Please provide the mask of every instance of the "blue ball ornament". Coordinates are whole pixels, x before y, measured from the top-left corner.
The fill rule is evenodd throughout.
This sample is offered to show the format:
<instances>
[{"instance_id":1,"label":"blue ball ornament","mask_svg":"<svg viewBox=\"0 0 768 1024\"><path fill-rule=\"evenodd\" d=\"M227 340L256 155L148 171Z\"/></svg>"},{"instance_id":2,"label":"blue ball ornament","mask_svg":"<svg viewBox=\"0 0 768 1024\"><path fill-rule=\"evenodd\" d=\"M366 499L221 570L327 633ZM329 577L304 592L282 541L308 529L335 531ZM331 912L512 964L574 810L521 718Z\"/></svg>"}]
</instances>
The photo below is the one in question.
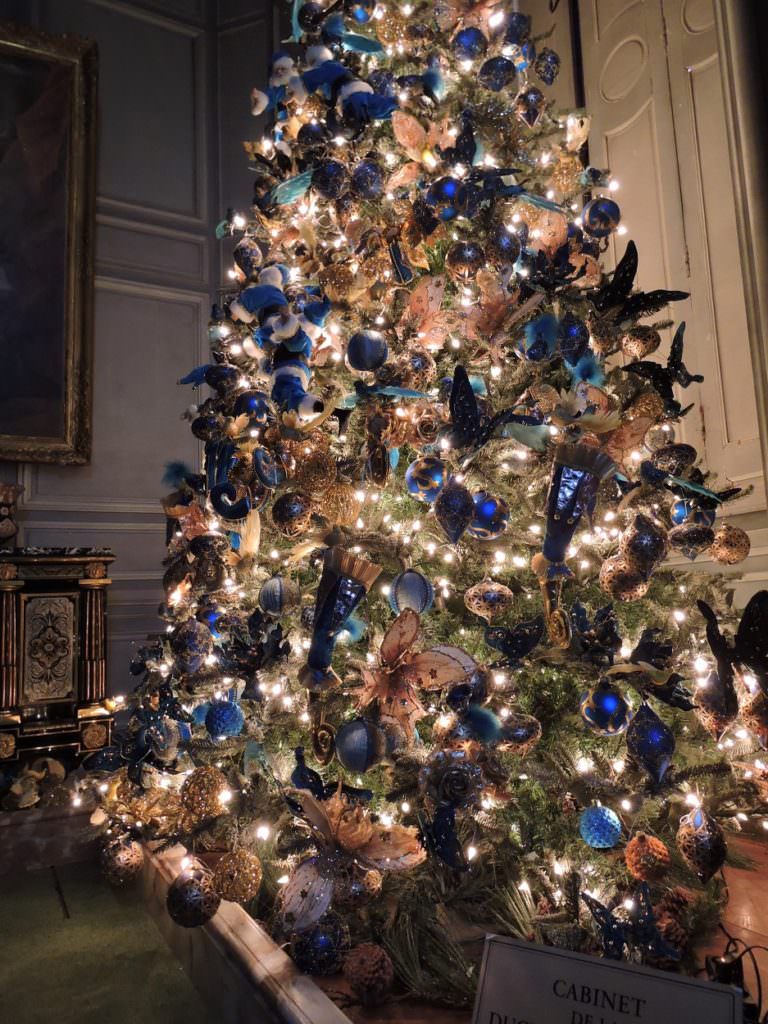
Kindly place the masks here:
<instances>
[{"instance_id":1,"label":"blue ball ornament","mask_svg":"<svg viewBox=\"0 0 768 1024\"><path fill-rule=\"evenodd\" d=\"M617 228L621 218L621 210L616 202L606 197L599 197L588 202L582 212L582 224L586 232L596 238L606 237Z\"/></svg>"},{"instance_id":2,"label":"blue ball ornament","mask_svg":"<svg viewBox=\"0 0 768 1024\"><path fill-rule=\"evenodd\" d=\"M363 199L372 199L380 195L384 188L384 176L380 166L375 160L367 159L360 162L353 170L350 181L350 186L353 193Z\"/></svg>"},{"instance_id":3,"label":"blue ball ornament","mask_svg":"<svg viewBox=\"0 0 768 1024\"><path fill-rule=\"evenodd\" d=\"M504 42L510 45L519 46L529 38L531 30L531 16L521 12L513 11L506 14L506 28L504 38Z\"/></svg>"},{"instance_id":4,"label":"blue ball ornament","mask_svg":"<svg viewBox=\"0 0 768 1024\"><path fill-rule=\"evenodd\" d=\"M276 617L282 615L288 608L299 603L300 593L298 586L292 580L279 576L275 576L266 581L261 587L258 598L259 606L263 612Z\"/></svg>"},{"instance_id":5,"label":"blue ball ornament","mask_svg":"<svg viewBox=\"0 0 768 1024\"><path fill-rule=\"evenodd\" d=\"M554 82L559 72L561 63L559 55L552 49L546 47L539 52L534 61L534 70L538 76L546 85L551 86Z\"/></svg>"},{"instance_id":6,"label":"blue ball ornament","mask_svg":"<svg viewBox=\"0 0 768 1024\"><path fill-rule=\"evenodd\" d=\"M312 928L293 934L290 945L290 955L297 967L305 973L316 975L328 975L337 973L341 969L344 960L350 948L350 936L348 927L342 917L333 911L328 911Z\"/></svg>"},{"instance_id":7,"label":"blue ball ornament","mask_svg":"<svg viewBox=\"0 0 768 1024\"><path fill-rule=\"evenodd\" d=\"M383 731L374 723L362 718L357 718L343 724L336 733L335 740L336 756L343 767L350 771L361 774L382 760L386 751L386 737Z\"/></svg>"},{"instance_id":8,"label":"blue ball ornament","mask_svg":"<svg viewBox=\"0 0 768 1024\"><path fill-rule=\"evenodd\" d=\"M333 160L325 160L316 167L312 174L312 187L323 197L329 199L335 199L339 197L346 187L347 181L347 170L344 164Z\"/></svg>"},{"instance_id":9,"label":"blue ball ornament","mask_svg":"<svg viewBox=\"0 0 768 1024\"><path fill-rule=\"evenodd\" d=\"M232 737L239 735L244 724L244 714L237 703L225 700L213 701L206 714L205 721L206 730L213 738Z\"/></svg>"},{"instance_id":10,"label":"blue ball ornament","mask_svg":"<svg viewBox=\"0 0 768 1024\"><path fill-rule=\"evenodd\" d=\"M264 392L256 390L248 390L240 393L235 402L233 411L236 416L243 414L248 415L251 425L256 426L266 425L270 412L269 398Z\"/></svg>"},{"instance_id":11,"label":"blue ball ornament","mask_svg":"<svg viewBox=\"0 0 768 1024\"><path fill-rule=\"evenodd\" d=\"M344 0L343 8L345 13L350 17L358 24L366 24L371 18L375 9L376 4L376 0Z\"/></svg>"},{"instance_id":12,"label":"blue ball ornament","mask_svg":"<svg viewBox=\"0 0 768 1024\"><path fill-rule=\"evenodd\" d=\"M351 368L358 371L373 371L382 366L388 357L388 346L385 336L379 332L371 330L364 330L354 333L349 340L347 350L347 360Z\"/></svg>"},{"instance_id":13,"label":"blue ball ornament","mask_svg":"<svg viewBox=\"0 0 768 1024\"><path fill-rule=\"evenodd\" d=\"M406 609L411 609L420 614L427 612L432 606L434 598L434 589L430 581L421 573L413 569L407 569L392 580L389 596L389 602L393 611L397 614Z\"/></svg>"},{"instance_id":14,"label":"blue ball ornament","mask_svg":"<svg viewBox=\"0 0 768 1024\"><path fill-rule=\"evenodd\" d=\"M580 712L586 724L602 735L608 736L623 733L629 724L631 717L631 709L620 689L604 678L582 695L580 703Z\"/></svg>"},{"instance_id":15,"label":"blue ball ornament","mask_svg":"<svg viewBox=\"0 0 768 1024\"><path fill-rule=\"evenodd\" d=\"M451 42L451 47L458 60L474 60L484 55L488 46L488 41L485 35L476 27L469 27L458 30Z\"/></svg>"},{"instance_id":16,"label":"blue ball ornament","mask_svg":"<svg viewBox=\"0 0 768 1024\"><path fill-rule=\"evenodd\" d=\"M509 507L503 499L493 496L489 492L480 490L473 495L473 500L475 508L474 516L467 530L470 535L478 539L489 540L497 538L503 534L509 525Z\"/></svg>"},{"instance_id":17,"label":"blue ball ornament","mask_svg":"<svg viewBox=\"0 0 768 1024\"><path fill-rule=\"evenodd\" d=\"M597 805L583 809L579 821L579 833L586 844L595 849L610 849L617 845L620 839L622 831L621 821L615 812L609 808L601 805Z\"/></svg>"},{"instance_id":18,"label":"blue ball ornament","mask_svg":"<svg viewBox=\"0 0 768 1024\"><path fill-rule=\"evenodd\" d=\"M481 67L478 74L478 80L483 87L495 92L499 92L515 80L516 70L513 62L502 56L487 59Z\"/></svg>"},{"instance_id":19,"label":"blue ball ornament","mask_svg":"<svg viewBox=\"0 0 768 1024\"><path fill-rule=\"evenodd\" d=\"M409 494L417 499L431 504L436 501L447 480L447 467L443 461L435 457L427 456L417 459L408 466L405 473L405 481Z\"/></svg>"},{"instance_id":20,"label":"blue ball ornament","mask_svg":"<svg viewBox=\"0 0 768 1024\"><path fill-rule=\"evenodd\" d=\"M445 221L457 216L462 186L461 182L455 178L449 176L445 176L438 179L431 185L426 194L426 203L437 210L441 219Z\"/></svg>"},{"instance_id":21,"label":"blue ball ornament","mask_svg":"<svg viewBox=\"0 0 768 1024\"><path fill-rule=\"evenodd\" d=\"M675 525L680 525L690 519L692 522L703 525L710 526L714 524L716 517L716 511L697 507L696 503L690 499L678 499L673 504L670 513L670 518Z\"/></svg>"},{"instance_id":22,"label":"blue ball ornament","mask_svg":"<svg viewBox=\"0 0 768 1024\"><path fill-rule=\"evenodd\" d=\"M325 16L325 10L323 6L313 0L310 0L300 6L297 13L297 18L299 26L306 32L311 32L317 29Z\"/></svg>"}]
</instances>

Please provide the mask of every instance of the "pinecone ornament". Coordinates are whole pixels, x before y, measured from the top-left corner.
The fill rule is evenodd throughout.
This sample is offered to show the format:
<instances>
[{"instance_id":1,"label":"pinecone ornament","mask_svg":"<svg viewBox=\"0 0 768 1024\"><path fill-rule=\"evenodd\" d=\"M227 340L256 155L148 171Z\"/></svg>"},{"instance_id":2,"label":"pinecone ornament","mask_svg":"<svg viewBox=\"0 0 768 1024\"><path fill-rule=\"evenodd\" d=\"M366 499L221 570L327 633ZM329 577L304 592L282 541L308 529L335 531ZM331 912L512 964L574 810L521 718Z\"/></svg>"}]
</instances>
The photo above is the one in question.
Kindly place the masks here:
<instances>
[{"instance_id":1,"label":"pinecone ornament","mask_svg":"<svg viewBox=\"0 0 768 1024\"><path fill-rule=\"evenodd\" d=\"M343 968L343 974L354 994L363 1005L370 1006L378 1005L386 1001L389 996L394 980L394 969L390 957L382 947L373 943L364 943L353 948L346 957Z\"/></svg>"},{"instance_id":2,"label":"pinecone ornament","mask_svg":"<svg viewBox=\"0 0 768 1024\"><path fill-rule=\"evenodd\" d=\"M680 886L669 890L654 908L657 928L663 939L682 953L688 948L691 938L686 919L690 898L687 891ZM677 969L679 965L678 961L662 958L650 958L647 963L661 969Z\"/></svg>"},{"instance_id":3,"label":"pinecone ornament","mask_svg":"<svg viewBox=\"0 0 768 1024\"><path fill-rule=\"evenodd\" d=\"M625 850L625 859L628 870L633 877L642 881L658 881L665 875L670 865L670 854L665 844L654 837L641 832L630 840Z\"/></svg>"}]
</instances>

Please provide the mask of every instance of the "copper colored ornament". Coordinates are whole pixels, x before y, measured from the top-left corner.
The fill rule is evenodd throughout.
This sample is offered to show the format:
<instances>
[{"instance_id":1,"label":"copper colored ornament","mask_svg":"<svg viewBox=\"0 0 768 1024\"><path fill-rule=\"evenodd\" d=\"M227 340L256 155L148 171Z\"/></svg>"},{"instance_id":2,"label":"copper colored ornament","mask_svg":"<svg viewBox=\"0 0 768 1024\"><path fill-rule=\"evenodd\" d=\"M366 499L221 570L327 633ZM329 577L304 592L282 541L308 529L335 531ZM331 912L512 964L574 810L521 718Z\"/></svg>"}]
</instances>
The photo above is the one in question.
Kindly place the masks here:
<instances>
[{"instance_id":1,"label":"copper colored ornament","mask_svg":"<svg viewBox=\"0 0 768 1024\"><path fill-rule=\"evenodd\" d=\"M561 152L552 170L549 181L549 187L565 196L573 194L582 190L580 179L582 171L582 163L577 155L565 152Z\"/></svg>"},{"instance_id":2,"label":"copper colored ornament","mask_svg":"<svg viewBox=\"0 0 768 1024\"><path fill-rule=\"evenodd\" d=\"M122 886L134 880L141 871L144 863L144 855L142 845L135 840L125 838L112 842L107 842L102 848L100 856L100 865L103 876L111 885Z\"/></svg>"},{"instance_id":3,"label":"copper colored ornament","mask_svg":"<svg viewBox=\"0 0 768 1024\"><path fill-rule=\"evenodd\" d=\"M181 804L197 819L204 819L217 816L223 812L223 805L220 799L221 794L227 789L227 779L220 770L210 765L195 768L191 775L187 776L180 790Z\"/></svg>"},{"instance_id":4,"label":"copper colored ornament","mask_svg":"<svg viewBox=\"0 0 768 1024\"><path fill-rule=\"evenodd\" d=\"M639 832L629 842L625 850L625 859L628 870L634 878L644 881L659 881L668 871L671 861L669 851L664 843L652 836Z\"/></svg>"},{"instance_id":5,"label":"copper colored ornament","mask_svg":"<svg viewBox=\"0 0 768 1024\"><path fill-rule=\"evenodd\" d=\"M718 822L701 807L696 807L688 814L682 817L676 838L678 848L686 863L698 877L702 883L707 883L723 865L727 852L727 845L723 831Z\"/></svg>"},{"instance_id":6,"label":"copper colored ornament","mask_svg":"<svg viewBox=\"0 0 768 1024\"><path fill-rule=\"evenodd\" d=\"M259 858L254 854L241 848L224 854L215 865L212 880L213 888L222 899L243 904L247 903L257 895L262 881L262 867Z\"/></svg>"},{"instance_id":7,"label":"copper colored ornament","mask_svg":"<svg viewBox=\"0 0 768 1024\"><path fill-rule=\"evenodd\" d=\"M388 9L385 17L375 23L377 37L384 46L390 46L405 45L408 38L409 19L396 9Z\"/></svg>"},{"instance_id":8,"label":"copper colored ornament","mask_svg":"<svg viewBox=\"0 0 768 1024\"><path fill-rule=\"evenodd\" d=\"M758 690L742 704L740 711L741 720L746 729L754 733L762 747L768 748L768 697L762 690Z\"/></svg>"},{"instance_id":9,"label":"copper colored ornament","mask_svg":"<svg viewBox=\"0 0 768 1024\"><path fill-rule=\"evenodd\" d=\"M626 332L621 339L621 350L627 358L634 361L644 359L659 348L661 343L661 335L653 328L642 325L637 325Z\"/></svg>"},{"instance_id":10,"label":"copper colored ornament","mask_svg":"<svg viewBox=\"0 0 768 1024\"><path fill-rule=\"evenodd\" d=\"M511 711L507 717L502 719L502 735L499 746L520 756L524 756L538 744L542 735L542 725L534 716L515 711Z\"/></svg>"},{"instance_id":11,"label":"copper colored ornament","mask_svg":"<svg viewBox=\"0 0 768 1024\"><path fill-rule=\"evenodd\" d=\"M298 487L314 498L325 493L333 484L336 478L337 470L335 459L327 452L314 450L310 448L309 452L298 453L294 479Z\"/></svg>"},{"instance_id":12,"label":"copper colored ornament","mask_svg":"<svg viewBox=\"0 0 768 1024\"><path fill-rule=\"evenodd\" d=\"M484 619L490 623L495 616L502 614L511 606L514 600L513 592L503 584L487 580L471 586L464 594L464 603L468 610Z\"/></svg>"},{"instance_id":13,"label":"copper colored ornament","mask_svg":"<svg viewBox=\"0 0 768 1024\"><path fill-rule=\"evenodd\" d=\"M630 602L641 599L647 592L649 584L644 575L631 566L627 560L620 555L615 555L605 560L602 565L599 576L599 583L602 589L616 600L623 602Z\"/></svg>"},{"instance_id":14,"label":"copper colored ornament","mask_svg":"<svg viewBox=\"0 0 768 1024\"><path fill-rule=\"evenodd\" d=\"M357 489L349 483L337 480L331 486L323 495L321 503L317 510L319 514L333 524L347 526L353 524L359 516L362 503L357 496Z\"/></svg>"},{"instance_id":15,"label":"copper colored ornament","mask_svg":"<svg viewBox=\"0 0 768 1024\"><path fill-rule=\"evenodd\" d=\"M598 356L605 357L616 351L619 345L619 336L616 330L610 322L588 319L588 325L590 332L590 347Z\"/></svg>"},{"instance_id":16,"label":"copper colored ornament","mask_svg":"<svg viewBox=\"0 0 768 1024\"><path fill-rule=\"evenodd\" d=\"M713 559L719 563L727 565L735 565L745 560L749 556L751 545L749 536L743 529L724 523L715 532L713 541L709 549L709 553Z\"/></svg>"},{"instance_id":17,"label":"copper colored ornament","mask_svg":"<svg viewBox=\"0 0 768 1024\"><path fill-rule=\"evenodd\" d=\"M648 391L642 393L636 397L626 411L626 418L629 420L644 418L650 419L656 422L664 415L664 406L663 399L654 391ZM644 442L648 444L648 433ZM652 426L651 431L655 430Z\"/></svg>"},{"instance_id":18,"label":"copper colored ornament","mask_svg":"<svg viewBox=\"0 0 768 1024\"><path fill-rule=\"evenodd\" d=\"M666 529L643 513L636 515L630 527L623 533L619 543L619 553L630 567L647 578L653 570L667 555L669 546Z\"/></svg>"},{"instance_id":19,"label":"copper colored ornament","mask_svg":"<svg viewBox=\"0 0 768 1024\"><path fill-rule=\"evenodd\" d=\"M693 522L686 522L669 530L668 538L670 546L691 560L711 546L715 537L713 529L706 524Z\"/></svg>"},{"instance_id":20,"label":"copper colored ornament","mask_svg":"<svg viewBox=\"0 0 768 1024\"><path fill-rule=\"evenodd\" d=\"M366 283L355 274L352 269L344 264L335 263L323 268L318 272L317 277L322 289L332 302L344 303L363 291Z\"/></svg>"},{"instance_id":21,"label":"copper colored ornament","mask_svg":"<svg viewBox=\"0 0 768 1024\"><path fill-rule=\"evenodd\" d=\"M313 508L311 498L305 493L298 491L285 492L273 503L271 513L273 522L278 531L285 537L289 539L297 539L306 531L310 524Z\"/></svg>"},{"instance_id":22,"label":"copper colored ornament","mask_svg":"<svg viewBox=\"0 0 768 1024\"><path fill-rule=\"evenodd\" d=\"M394 968L388 953L379 945L372 943L364 943L353 948L346 956L343 968L343 975L358 1000L365 1006L379 1005L388 999L394 982Z\"/></svg>"},{"instance_id":23,"label":"copper colored ornament","mask_svg":"<svg viewBox=\"0 0 768 1024\"><path fill-rule=\"evenodd\" d=\"M434 444L437 439L438 432L444 421L435 406L426 406L412 410L412 431L415 436L414 440L420 445Z\"/></svg>"}]
</instances>

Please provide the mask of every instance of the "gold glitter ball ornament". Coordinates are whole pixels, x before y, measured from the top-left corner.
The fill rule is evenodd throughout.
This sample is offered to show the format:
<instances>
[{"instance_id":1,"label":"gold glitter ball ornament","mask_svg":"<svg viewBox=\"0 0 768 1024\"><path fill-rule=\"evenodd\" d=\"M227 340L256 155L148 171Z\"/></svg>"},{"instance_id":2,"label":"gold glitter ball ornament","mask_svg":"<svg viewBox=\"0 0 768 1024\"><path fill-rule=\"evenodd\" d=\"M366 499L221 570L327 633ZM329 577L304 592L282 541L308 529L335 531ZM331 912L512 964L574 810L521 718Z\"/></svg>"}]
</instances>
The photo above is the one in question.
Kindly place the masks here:
<instances>
[{"instance_id":1,"label":"gold glitter ball ornament","mask_svg":"<svg viewBox=\"0 0 768 1024\"><path fill-rule=\"evenodd\" d=\"M631 360L642 360L659 348L661 343L661 337L658 331L650 327L642 325L637 325L625 333L621 339L622 352Z\"/></svg>"},{"instance_id":2,"label":"gold glitter ball ornament","mask_svg":"<svg viewBox=\"0 0 768 1024\"><path fill-rule=\"evenodd\" d=\"M631 602L644 597L649 587L649 583L640 572L633 568L623 556L617 555L604 560L599 575L599 583L602 589L616 600L623 602Z\"/></svg>"},{"instance_id":3,"label":"gold glitter ball ornament","mask_svg":"<svg viewBox=\"0 0 768 1024\"><path fill-rule=\"evenodd\" d=\"M745 560L750 553L751 543L749 536L743 529L724 523L715 532L714 540L709 549L709 553L716 562L727 565L735 565Z\"/></svg>"},{"instance_id":4,"label":"gold glitter ball ornament","mask_svg":"<svg viewBox=\"0 0 768 1024\"><path fill-rule=\"evenodd\" d=\"M357 496L357 490L352 484L337 480L324 494L317 512L334 525L348 526L353 524L359 516L362 506L362 502Z\"/></svg>"},{"instance_id":5,"label":"gold glitter ball ornament","mask_svg":"<svg viewBox=\"0 0 768 1024\"><path fill-rule=\"evenodd\" d=\"M263 874L261 862L256 855L241 848L224 854L217 863L213 871L212 883L215 891L223 899L244 904L255 898L259 890Z\"/></svg>"},{"instance_id":6,"label":"gold glitter ball ornament","mask_svg":"<svg viewBox=\"0 0 768 1024\"><path fill-rule=\"evenodd\" d=\"M549 187L565 196L581 191L580 180L582 169L581 161L576 155L563 152L559 156L553 168L549 181Z\"/></svg>"},{"instance_id":7,"label":"gold glitter ball ornament","mask_svg":"<svg viewBox=\"0 0 768 1024\"><path fill-rule=\"evenodd\" d=\"M212 766L202 766L193 770L192 774L187 777L182 786L180 793L182 805L194 818L202 819L219 816L223 811L224 807L220 797L227 789L227 779L220 770Z\"/></svg>"},{"instance_id":8,"label":"gold glitter ball ornament","mask_svg":"<svg viewBox=\"0 0 768 1024\"><path fill-rule=\"evenodd\" d=\"M626 414L627 420L634 420L640 418L646 418L651 419L655 422L659 420L664 414L664 405L663 400L656 392L648 391L637 396L633 401L627 410ZM664 435L668 438L668 434Z\"/></svg>"},{"instance_id":9,"label":"gold glitter ball ornament","mask_svg":"<svg viewBox=\"0 0 768 1024\"><path fill-rule=\"evenodd\" d=\"M310 452L297 452L296 457L296 470L294 479L298 487L314 498L316 495L323 494L332 486L336 478L337 470L335 459L328 452L310 450Z\"/></svg>"},{"instance_id":10,"label":"gold glitter ball ornament","mask_svg":"<svg viewBox=\"0 0 768 1024\"><path fill-rule=\"evenodd\" d=\"M409 21L407 17L398 11L390 8L386 12L385 17L376 22L376 34L380 42L386 47L391 47L401 45L405 46L408 41L408 29Z\"/></svg>"},{"instance_id":11,"label":"gold glitter ball ornament","mask_svg":"<svg viewBox=\"0 0 768 1024\"><path fill-rule=\"evenodd\" d=\"M116 841L107 843L103 846L100 855L100 865L103 876L112 886L123 886L134 880L141 871L144 863L144 853L141 844L135 840L129 839L121 839Z\"/></svg>"},{"instance_id":12,"label":"gold glitter ball ornament","mask_svg":"<svg viewBox=\"0 0 768 1024\"><path fill-rule=\"evenodd\" d=\"M514 598L512 591L503 584L488 580L474 585L465 592L464 603L468 610L490 623L494 617L503 613L512 605Z\"/></svg>"}]
</instances>

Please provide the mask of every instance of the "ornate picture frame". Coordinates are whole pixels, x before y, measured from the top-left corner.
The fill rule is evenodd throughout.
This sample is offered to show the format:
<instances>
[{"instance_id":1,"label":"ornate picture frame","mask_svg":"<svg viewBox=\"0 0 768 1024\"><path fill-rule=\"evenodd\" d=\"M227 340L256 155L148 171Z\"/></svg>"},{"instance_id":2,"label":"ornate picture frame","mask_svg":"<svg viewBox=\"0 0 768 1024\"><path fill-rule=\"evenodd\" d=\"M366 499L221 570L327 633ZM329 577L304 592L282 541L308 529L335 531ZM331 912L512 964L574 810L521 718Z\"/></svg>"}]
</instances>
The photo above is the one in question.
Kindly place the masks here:
<instances>
[{"instance_id":1,"label":"ornate picture frame","mask_svg":"<svg viewBox=\"0 0 768 1024\"><path fill-rule=\"evenodd\" d=\"M91 389L93 334L93 259L96 177L97 43L74 35L51 35L32 27L0 22L0 190L7 200L0 233L0 459L80 465L89 461L91 444Z\"/></svg>"}]
</instances>

